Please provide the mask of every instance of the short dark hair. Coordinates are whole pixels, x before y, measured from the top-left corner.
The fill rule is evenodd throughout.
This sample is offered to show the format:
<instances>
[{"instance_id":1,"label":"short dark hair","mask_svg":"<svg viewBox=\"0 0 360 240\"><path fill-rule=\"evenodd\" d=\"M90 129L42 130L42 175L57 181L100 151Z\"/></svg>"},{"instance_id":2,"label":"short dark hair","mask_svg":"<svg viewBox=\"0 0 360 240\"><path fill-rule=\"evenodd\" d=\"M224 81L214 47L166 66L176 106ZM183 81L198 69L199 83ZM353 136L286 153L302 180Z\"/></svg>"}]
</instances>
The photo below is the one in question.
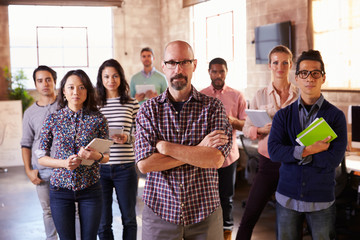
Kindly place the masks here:
<instances>
[{"instance_id":1,"label":"short dark hair","mask_svg":"<svg viewBox=\"0 0 360 240\"><path fill-rule=\"evenodd\" d=\"M59 109L61 109L68 105L64 95L63 91L68 78L73 75L78 76L81 80L85 87L87 91L87 96L85 101L83 105L83 109L90 113L99 111L98 110L98 109L95 98L95 91L90 79L86 73L82 70L80 69L76 69L78 70L72 70L66 73L62 80L61 79L59 93L57 97L58 99Z\"/></svg>"},{"instance_id":2,"label":"short dark hair","mask_svg":"<svg viewBox=\"0 0 360 240\"><path fill-rule=\"evenodd\" d=\"M321 69L320 69L325 75L325 69L323 60L320 52L319 51L310 49L311 50L305 51L303 51L301 55L299 57L296 64L296 73L294 74L298 75L300 63L305 60L309 60L316 61L320 62L321 66Z\"/></svg>"},{"instance_id":3,"label":"short dark hair","mask_svg":"<svg viewBox=\"0 0 360 240\"><path fill-rule=\"evenodd\" d=\"M215 58L211 60L209 64L209 70L210 70L212 65L214 64L218 64L223 65L225 66L226 70L228 70L227 66L227 62L222 58Z\"/></svg>"},{"instance_id":4,"label":"short dark hair","mask_svg":"<svg viewBox=\"0 0 360 240\"><path fill-rule=\"evenodd\" d=\"M289 58L292 63L293 55L290 49L287 47L283 45L277 45L279 46L275 46L269 53L268 58L268 63L271 64L271 58L272 54L277 53L284 53L289 55Z\"/></svg>"},{"instance_id":5,"label":"short dark hair","mask_svg":"<svg viewBox=\"0 0 360 240\"><path fill-rule=\"evenodd\" d=\"M145 51L151 52L154 57L154 52L153 51L150 47L146 47L141 50L140 55Z\"/></svg>"},{"instance_id":6,"label":"short dark hair","mask_svg":"<svg viewBox=\"0 0 360 240\"><path fill-rule=\"evenodd\" d=\"M56 83L57 77L57 73L51 68L45 65L41 65L39 66L34 70L33 75L33 79L36 86L36 73L39 71L46 71L50 72L50 73L52 76L54 80L55 85Z\"/></svg>"},{"instance_id":7,"label":"short dark hair","mask_svg":"<svg viewBox=\"0 0 360 240\"><path fill-rule=\"evenodd\" d=\"M129 86L125 77L124 71L122 67L118 61L114 59L109 59L104 62L99 68L97 78L96 88L98 100L98 104L102 107L106 104L106 90L103 84L102 79L102 74L103 70L107 67L113 67L118 73L120 77L120 85L117 90L120 97L120 104L124 104L128 102L130 98L129 93Z\"/></svg>"}]
</instances>

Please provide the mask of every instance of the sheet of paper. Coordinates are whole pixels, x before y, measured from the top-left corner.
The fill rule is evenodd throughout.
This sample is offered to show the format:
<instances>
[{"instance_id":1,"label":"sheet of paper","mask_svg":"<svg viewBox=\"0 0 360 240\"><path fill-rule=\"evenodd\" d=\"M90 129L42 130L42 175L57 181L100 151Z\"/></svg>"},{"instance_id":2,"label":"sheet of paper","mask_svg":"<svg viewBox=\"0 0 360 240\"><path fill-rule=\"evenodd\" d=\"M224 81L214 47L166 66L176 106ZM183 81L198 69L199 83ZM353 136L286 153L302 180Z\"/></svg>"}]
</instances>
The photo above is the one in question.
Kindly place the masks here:
<instances>
[{"instance_id":1,"label":"sheet of paper","mask_svg":"<svg viewBox=\"0 0 360 240\"><path fill-rule=\"evenodd\" d=\"M136 85L135 87L136 93L145 93L149 90L154 91L152 92L156 92L155 87L155 85Z\"/></svg>"},{"instance_id":2,"label":"sheet of paper","mask_svg":"<svg viewBox=\"0 0 360 240\"><path fill-rule=\"evenodd\" d=\"M260 110L250 109L246 109L245 111L248 116L254 125L254 126L259 127L263 127L265 124L270 123L271 123L272 120L271 119L267 113L266 110Z\"/></svg>"}]
</instances>

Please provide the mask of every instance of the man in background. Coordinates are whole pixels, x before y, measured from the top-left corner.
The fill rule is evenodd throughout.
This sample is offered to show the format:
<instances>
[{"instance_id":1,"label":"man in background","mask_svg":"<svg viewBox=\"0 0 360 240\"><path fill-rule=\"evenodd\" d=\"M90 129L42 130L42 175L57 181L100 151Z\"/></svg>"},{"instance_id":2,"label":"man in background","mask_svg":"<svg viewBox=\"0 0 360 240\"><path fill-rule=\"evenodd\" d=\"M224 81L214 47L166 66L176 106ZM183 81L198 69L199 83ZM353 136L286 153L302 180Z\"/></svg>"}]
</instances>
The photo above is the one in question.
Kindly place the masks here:
<instances>
[{"instance_id":1,"label":"man in background","mask_svg":"<svg viewBox=\"0 0 360 240\"><path fill-rule=\"evenodd\" d=\"M45 228L46 238L48 240L53 240L57 239L57 234L50 209L49 188L50 184L49 182L52 169L39 164L34 152L38 147L40 139L39 137L42 126L45 119L48 115L56 110L58 106L56 102L56 94L55 92L57 75L55 71L49 67L42 65L34 70L33 77L36 89L39 95L39 99L24 112L23 123L23 134L21 142L22 156L26 173L31 182L35 185L40 203L43 210L43 219Z\"/></svg>"},{"instance_id":2,"label":"man in background","mask_svg":"<svg viewBox=\"0 0 360 240\"><path fill-rule=\"evenodd\" d=\"M146 47L141 50L140 59L144 67L141 71L136 74L131 78L130 87L130 93L131 97L136 98L140 104L140 105L146 100L157 96L166 90L167 86L166 79L164 75L154 68L153 63L155 58L152 48Z\"/></svg>"},{"instance_id":3,"label":"man in background","mask_svg":"<svg viewBox=\"0 0 360 240\"><path fill-rule=\"evenodd\" d=\"M245 111L246 107L246 100L241 92L230 87L225 84L225 80L227 75L228 70L226 61L221 58L216 58L210 61L208 70L211 81L211 85L200 92L219 99L220 99L225 108L227 117L233 128L232 135L232 139L233 143L231 151L221 168L218 169L219 179L219 187L220 199L223 212L223 220L224 240L231 240L232 231L234 223L232 211L233 211L233 199L235 191L236 174L237 166L237 161L239 158L239 150L236 141L236 130L241 131L244 125L246 115Z\"/></svg>"}]
</instances>

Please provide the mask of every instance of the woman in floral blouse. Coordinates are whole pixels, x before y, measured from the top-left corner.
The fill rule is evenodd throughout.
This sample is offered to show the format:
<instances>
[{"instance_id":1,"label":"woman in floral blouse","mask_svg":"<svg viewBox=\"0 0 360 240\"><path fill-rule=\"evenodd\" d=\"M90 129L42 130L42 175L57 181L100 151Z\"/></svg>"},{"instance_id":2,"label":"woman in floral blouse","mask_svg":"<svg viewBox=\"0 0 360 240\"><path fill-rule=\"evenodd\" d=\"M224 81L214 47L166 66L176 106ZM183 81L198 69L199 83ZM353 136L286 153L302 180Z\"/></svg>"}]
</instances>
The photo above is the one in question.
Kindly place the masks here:
<instances>
[{"instance_id":1,"label":"woman in floral blouse","mask_svg":"<svg viewBox=\"0 0 360 240\"><path fill-rule=\"evenodd\" d=\"M104 163L109 161L109 153L104 154L91 149L85 149L85 146L94 138L108 138L108 126L106 118L98 111L95 100L94 89L90 80L84 71L80 70L74 70L68 72L62 79L58 97L59 105L59 110L47 117L42 128L40 145L37 154L40 164L54 168L50 180L50 206L56 228L61 239L76 239L75 234L75 202L78 202L80 222L81 234L82 239L95 240L101 217L102 201L102 194L101 185L99 181L99 163ZM95 161L92 165L82 165L80 158ZM52 145L54 145L54 158L50 157L50 150Z\"/></svg>"}]
</instances>

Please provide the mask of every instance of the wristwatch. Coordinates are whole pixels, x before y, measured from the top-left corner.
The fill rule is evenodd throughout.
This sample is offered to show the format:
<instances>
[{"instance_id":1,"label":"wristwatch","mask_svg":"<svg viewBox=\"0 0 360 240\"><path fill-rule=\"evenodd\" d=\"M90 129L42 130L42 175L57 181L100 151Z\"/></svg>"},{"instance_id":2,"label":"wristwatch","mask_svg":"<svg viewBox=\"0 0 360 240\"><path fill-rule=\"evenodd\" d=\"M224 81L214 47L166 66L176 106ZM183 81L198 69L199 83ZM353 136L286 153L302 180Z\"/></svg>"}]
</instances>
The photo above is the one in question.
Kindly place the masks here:
<instances>
[{"instance_id":1,"label":"wristwatch","mask_svg":"<svg viewBox=\"0 0 360 240\"><path fill-rule=\"evenodd\" d=\"M103 153L99 152L101 155L100 159L97 160L98 163L102 162L101 161L104 157Z\"/></svg>"}]
</instances>

